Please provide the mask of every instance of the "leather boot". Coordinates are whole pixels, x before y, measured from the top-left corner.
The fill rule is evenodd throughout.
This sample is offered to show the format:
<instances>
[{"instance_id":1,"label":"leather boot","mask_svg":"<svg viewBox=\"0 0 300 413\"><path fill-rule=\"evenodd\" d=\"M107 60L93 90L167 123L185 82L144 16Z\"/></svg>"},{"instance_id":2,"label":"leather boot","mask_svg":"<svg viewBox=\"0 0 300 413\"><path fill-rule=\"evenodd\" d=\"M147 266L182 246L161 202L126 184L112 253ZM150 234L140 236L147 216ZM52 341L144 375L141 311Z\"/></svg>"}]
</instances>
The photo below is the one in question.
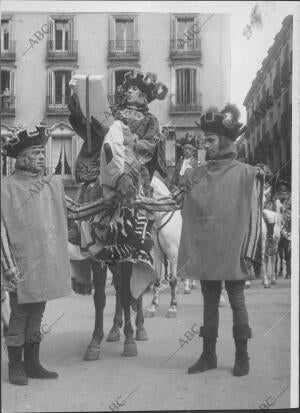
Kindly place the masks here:
<instances>
[{"instance_id":1,"label":"leather boot","mask_svg":"<svg viewBox=\"0 0 300 413\"><path fill-rule=\"evenodd\" d=\"M203 337L203 351L200 357L197 362L188 369L188 373L191 374L199 373L208 370L217 368L216 344L217 339L215 338L207 337Z\"/></svg>"},{"instance_id":2,"label":"leather boot","mask_svg":"<svg viewBox=\"0 0 300 413\"><path fill-rule=\"evenodd\" d=\"M27 385L28 383L28 378L25 373L23 364L22 359L23 350L23 346L9 346L7 347L8 351L8 355L9 361L8 367L9 371L9 379L10 383L17 385Z\"/></svg>"},{"instance_id":3,"label":"leather boot","mask_svg":"<svg viewBox=\"0 0 300 413\"><path fill-rule=\"evenodd\" d=\"M246 375L249 373L249 359L247 350L247 346L248 338L251 338L251 329L247 326L242 326L238 327L234 327L233 332L236 350L235 357L235 361L233 369L233 375L238 377Z\"/></svg>"},{"instance_id":4,"label":"leather boot","mask_svg":"<svg viewBox=\"0 0 300 413\"><path fill-rule=\"evenodd\" d=\"M39 342L35 343L25 343L24 348L24 363L25 369L27 376L31 378L51 379L58 378L58 373L49 371L42 367L40 363L39 358L40 343Z\"/></svg>"}]
</instances>

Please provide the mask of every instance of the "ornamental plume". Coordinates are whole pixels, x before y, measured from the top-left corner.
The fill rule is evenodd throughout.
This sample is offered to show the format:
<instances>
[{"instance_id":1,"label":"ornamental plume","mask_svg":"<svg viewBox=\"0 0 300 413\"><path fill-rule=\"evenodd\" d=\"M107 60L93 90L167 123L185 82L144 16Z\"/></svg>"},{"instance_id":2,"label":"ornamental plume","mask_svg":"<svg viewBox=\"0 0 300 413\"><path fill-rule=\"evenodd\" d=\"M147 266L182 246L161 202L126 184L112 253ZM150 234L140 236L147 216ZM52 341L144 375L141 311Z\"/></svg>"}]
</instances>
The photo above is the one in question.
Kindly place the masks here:
<instances>
[{"instance_id":1,"label":"ornamental plume","mask_svg":"<svg viewBox=\"0 0 300 413\"><path fill-rule=\"evenodd\" d=\"M231 114L231 120L232 122L236 122L239 120L240 116L240 112L236 105L228 103L225 107L221 112L223 114Z\"/></svg>"}]
</instances>

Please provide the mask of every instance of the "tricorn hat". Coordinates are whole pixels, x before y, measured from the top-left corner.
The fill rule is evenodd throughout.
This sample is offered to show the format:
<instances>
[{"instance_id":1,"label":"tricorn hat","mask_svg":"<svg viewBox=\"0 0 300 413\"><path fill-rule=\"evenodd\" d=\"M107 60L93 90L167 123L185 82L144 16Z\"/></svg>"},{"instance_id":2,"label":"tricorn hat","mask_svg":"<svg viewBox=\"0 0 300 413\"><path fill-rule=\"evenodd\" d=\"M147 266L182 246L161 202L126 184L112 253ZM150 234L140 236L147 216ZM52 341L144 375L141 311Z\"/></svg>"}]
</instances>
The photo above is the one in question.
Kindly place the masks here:
<instances>
[{"instance_id":1,"label":"tricorn hat","mask_svg":"<svg viewBox=\"0 0 300 413\"><path fill-rule=\"evenodd\" d=\"M225 108L220 112L214 107L209 108L200 118L200 126L203 131L213 133L219 135L225 136L233 141L244 132L245 128L242 128L243 124L238 121L240 114L239 110L236 106L231 104L227 104Z\"/></svg>"},{"instance_id":2,"label":"tricorn hat","mask_svg":"<svg viewBox=\"0 0 300 413\"><path fill-rule=\"evenodd\" d=\"M25 129L23 129L13 134L13 136L7 139L3 145L3 149L6 155L13 158L17 158L18 154L24 149L28 147L35 146L42 146L46 145L49 136L45 125L37 125L35 131L31 132Z\"/></svg>"},{"instance_id":3,"label":"tricorn hat","mask_svg":"<svg viewBox=\"0 0 300 413\"><path fill-rule=\"evenodd\" d=\"M157 75L153 73L149 73L149 72L144 75L141 71L131 70L124 75L124 80L122 86L126 91L130 86L134 85L138 87L142 92L146 94L146 98L148 103L156 99L163 100L167 94L168 89L165 85L160 82L157 82Z\"/></svg>"}]
</instances>

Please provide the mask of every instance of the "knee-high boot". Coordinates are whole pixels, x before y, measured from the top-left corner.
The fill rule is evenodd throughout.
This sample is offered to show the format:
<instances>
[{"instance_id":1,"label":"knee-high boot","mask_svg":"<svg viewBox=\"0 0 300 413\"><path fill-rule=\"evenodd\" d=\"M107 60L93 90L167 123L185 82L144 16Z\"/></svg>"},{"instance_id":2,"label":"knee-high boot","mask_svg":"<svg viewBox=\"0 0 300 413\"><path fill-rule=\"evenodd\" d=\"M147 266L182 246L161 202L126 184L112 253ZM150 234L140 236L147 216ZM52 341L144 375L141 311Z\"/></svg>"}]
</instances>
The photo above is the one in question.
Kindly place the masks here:
<instances>
[{"instance_id":1,"label":"knee-high boot","mask_svg":"<svg viewBox=\"0 0 300 413\"><path fill-rule=\"evenodd\" d=\"M39 360L40 342L34 343L25 343L24 348L24 364L26 373L28 377L33 378L50 379L59 377L57 373L49 371L42 367Z\"/></svg>"},{"instance_id":2,"label":"knee-high boot","mask_svg":"<svg viewBox=\"0 0 300 413\"><path fill-rule=\"evenodd\" d=\"M7 348L8 352L9 364L8 363L9 379L10 383L17 385L27 385L28 383L28 379L24 370L23 362L22 360L23 350L23 346L8 346Z\"/></svg>"},{"instance_id":3,"label":"knee-high boot","mask_svg":"<svg viewBox=\"0 0 300 413\"><path fill-rule=\"evenodd\" d=\"M251 338L251 329L248 325L241 326L233 326L233 335L235 343L236 350L235 357L235 361L233 369L233 376L243 376L249 374L249 360L247 348L247 343L249 338Z\"/></svg>"},{"instance_id":4,"label":"knee-high boot","mask_svg":"<svg viewBox=\"0 0 300 413\"><path fill-rule=\"evenodd\" d=\"M203 338L203 351L200 357L195 364L188 368L188 373L190 374L199 373L208 370L217 368L216 344L217 339L217 335L215 331L209 331L209 329L201 326L199 336Z\"/></svg>"}]
</instances>

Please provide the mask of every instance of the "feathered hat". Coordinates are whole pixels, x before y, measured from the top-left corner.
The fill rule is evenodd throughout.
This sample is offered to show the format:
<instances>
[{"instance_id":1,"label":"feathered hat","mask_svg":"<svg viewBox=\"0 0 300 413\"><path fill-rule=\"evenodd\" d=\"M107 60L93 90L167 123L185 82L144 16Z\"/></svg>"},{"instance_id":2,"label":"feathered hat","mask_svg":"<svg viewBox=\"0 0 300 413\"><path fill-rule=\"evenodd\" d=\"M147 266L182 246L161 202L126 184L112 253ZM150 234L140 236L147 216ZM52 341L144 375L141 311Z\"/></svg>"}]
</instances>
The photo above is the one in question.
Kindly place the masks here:
<instances>
[{"instance_id":1,"label":"feathered hat","mask_svg":"<svg viewBox=\"0 0 300 413\"><path fill-rule=\"evenodd\" d=\"M236 105L231 104L227 104L224 109L220 113L216 107L210 107L200 118L200 125L198 124L204 132L208 132L227 137L233 141L245 131L245 127L242 128L243 124L237 121L240 116L240 112Z\"/></svg>"},{"instance_id":2,"label":"feathered hat","mask_svg":"<svg viewBox=\"0 0 300 413\"><path fill-rule=\"evenodd\" d=\"M149 72L144 75L141 71L131 70L124 75L124 80L122 85L125 90L128 90L129 87L133 85L137 86L142 92L146 94L146 98L148 103L149 103L156 99L162 100L167 96L168 89L165 85L160 82L157 82L157 75L153 73L149 73Z\"/></svg>"},{"instance_id":3,"label":"feathered hat","mask_svg":"<svg viewBox=\"0 0 300 413\"><path fill-rule=\"evenodd\" d=\"M45 146L49 137L45 124L36 126L36 130L31 132L25 129L23 129L15 133L3 143L3 149L6 155L13 158L17 158L18 154L24 149L28 147L35 146Z\"/></svg>"}]
</instances>

